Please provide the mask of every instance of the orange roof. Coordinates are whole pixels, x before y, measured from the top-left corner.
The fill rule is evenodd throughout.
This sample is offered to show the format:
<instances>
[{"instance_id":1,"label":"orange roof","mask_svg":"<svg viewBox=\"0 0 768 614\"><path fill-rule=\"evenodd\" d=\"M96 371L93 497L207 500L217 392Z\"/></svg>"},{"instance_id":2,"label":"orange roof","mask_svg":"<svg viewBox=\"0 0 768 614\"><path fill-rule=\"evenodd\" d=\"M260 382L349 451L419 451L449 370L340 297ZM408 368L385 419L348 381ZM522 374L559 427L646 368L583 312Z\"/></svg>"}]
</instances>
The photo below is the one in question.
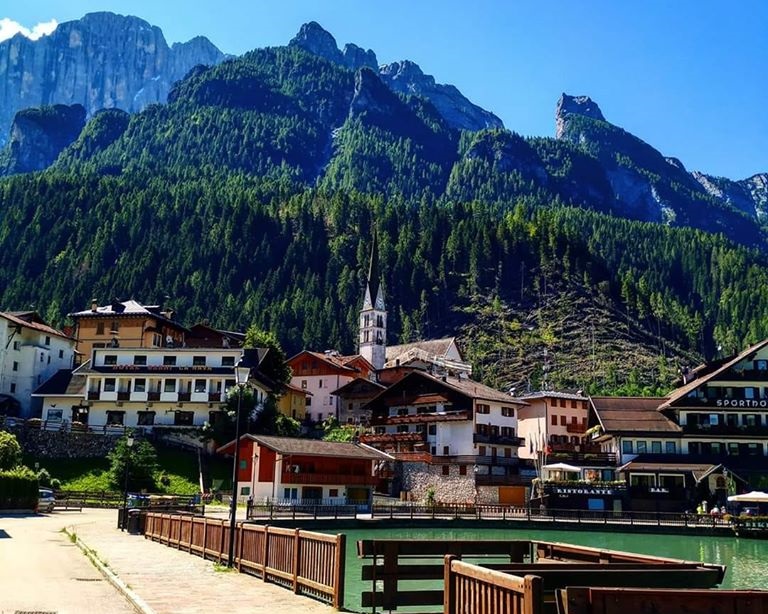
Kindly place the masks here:
<instances>
[{"instance_id":1,"label":"orange roof","mask_svg":"<svg viewBox=\"0 0 768 614\"><path fill-rule=\"evenodd\" d=\"M7 312L0 312L0 316L17 325L50 335L61 337L67 339L73 339L61 331L44 324L33 321L29 321Z\"/></svg>"}]
</instances>

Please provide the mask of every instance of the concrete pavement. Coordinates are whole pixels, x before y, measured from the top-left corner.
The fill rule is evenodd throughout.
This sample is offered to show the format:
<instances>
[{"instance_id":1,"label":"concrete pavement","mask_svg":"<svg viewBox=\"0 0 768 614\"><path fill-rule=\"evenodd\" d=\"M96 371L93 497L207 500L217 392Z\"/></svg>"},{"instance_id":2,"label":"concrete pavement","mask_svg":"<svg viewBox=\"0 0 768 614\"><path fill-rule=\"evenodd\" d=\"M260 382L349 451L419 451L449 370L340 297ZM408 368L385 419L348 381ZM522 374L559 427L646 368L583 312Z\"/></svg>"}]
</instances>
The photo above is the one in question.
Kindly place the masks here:
<instances>
[{"instance_id":1,"label":"concrete pavement","mask_svg":"<svg viewBox=\"0 0 768 614\"><path fill-rule=\"evenodd\" d=\"M59 512L46 516L0 518L0 528L13 535L12 539L0 539L0 614L9 614L17 610L68 613L94 612L110 614L134 611L123 596L102 578L97 570L60 529L65 528L79 538L105 566L155 614L192 614L220 611L236 614L283 613L329 614L336 611L331 607L248 575L217 570L212 561L116 530L116 510L85 510L81 512ZM4 543L19 540L11 552ZM18 569L23 577L13 571Z\"/></svg>"}]
</instances>

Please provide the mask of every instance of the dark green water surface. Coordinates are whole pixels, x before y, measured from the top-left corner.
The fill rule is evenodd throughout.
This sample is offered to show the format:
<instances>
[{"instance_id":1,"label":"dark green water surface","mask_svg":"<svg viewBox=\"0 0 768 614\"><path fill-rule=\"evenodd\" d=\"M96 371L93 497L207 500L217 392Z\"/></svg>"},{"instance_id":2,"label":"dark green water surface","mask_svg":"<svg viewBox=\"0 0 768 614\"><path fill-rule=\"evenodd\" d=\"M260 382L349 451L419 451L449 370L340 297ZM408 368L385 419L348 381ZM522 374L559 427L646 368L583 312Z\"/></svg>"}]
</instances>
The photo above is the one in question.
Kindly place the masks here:
<instances>
[{"instance_id":1,"label":"dark green water surface","mask_svg":"<svg viewBox=\"0 0 768 614\"><path fill-rule=\"evenodd\" d=\"M356 541L363 539L416 539L461 540L524 540L529 539L560 542L702 562L727 565L727 572L721 588L752 589L768 589L768 540L755 540L726 537L631 534L579 531L474 529L420 529L346 530L347 540L345 609L361 612L361 591L371 591L371 583L361 581L361 568L363 561L356 556ZM400 583L409 590L420 588L435 588L434 583L422 582Z\"/></svg>"}]
</instances>

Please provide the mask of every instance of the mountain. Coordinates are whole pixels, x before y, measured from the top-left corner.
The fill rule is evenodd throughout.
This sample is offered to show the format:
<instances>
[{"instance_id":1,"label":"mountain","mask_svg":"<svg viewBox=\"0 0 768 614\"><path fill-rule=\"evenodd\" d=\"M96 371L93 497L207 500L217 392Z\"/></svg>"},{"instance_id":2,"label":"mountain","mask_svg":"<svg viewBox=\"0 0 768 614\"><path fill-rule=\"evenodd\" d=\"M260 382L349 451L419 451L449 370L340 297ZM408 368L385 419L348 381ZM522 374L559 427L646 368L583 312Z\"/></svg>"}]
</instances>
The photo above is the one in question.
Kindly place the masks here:
<instances>
[{"instance_id":1,"label":"mountain","mask_svg":"<svg viewBox=\"0 0 768 614\"><path fill-rule=\"evenodd\" d=\"M290 353L305 348L352 351L373 230L377 234L389 312L390 343L462 332L479 374L494 385L545 381L544 355L553 360L546 381L593 391L639 393L669 388L679 366L768 337L768 257L759 216L709 191L682 164L607 121L598 104L585 97L562 97L556 116L558 138L526 138L500 127L463 131L427 96L396 91L376 66L372 52L349 45L341 52L332 37L308 25L289 46L259 49L210 67L197 66L169 89L168 102L130 114L115 108L95 113L46 170L0 178L0 304L12 309L33 304L54 322L95 295L170 302L189 324L205 318L232 330L254 323L275 332ZM764 199L766 182L758 176L744 183L744 198ZM66 114L59 114L53 125L66 125Z\"/></svg>"},{"instance_id":2,"label":"mountain","mask_svg":"<svg viewBox=\"0 0 768 614\"><path fill-rule=\"evenodd\" d=\"M314 21L303 25L297 35L288 44L297 47L342 66L355 70L366 67L378 72L380 78L392 91L404 94L421 96L430 102L452 129L477 131L486 128L503 128L503 122L496 116L469 101L454 85L437 84L433 76L425 74L417 64L406 60L379 67L375 53L352 44L346 44L343 52L339 50L335 38Z\"/></svg>"},{"instance_id":3,"label":"mountain","mask_svg":"<svg viewBox=\"0 0 768 614\"><path fill-rule=\"evenodd\" d=\"M58 104L81 104L89 117L102 108L118 108L131 112L139 111L151 103L164 102L171 85L198 64L215 64L224 60L224 55L204 37L197 37L184 43L176 43L169 47L160 29L136 17L101 12L87 14L81 19L60 24L52 34L33 41L20 34L0 43L0 144L4 141L16 113L24 108Z\"/></svg>"}]
</instances>

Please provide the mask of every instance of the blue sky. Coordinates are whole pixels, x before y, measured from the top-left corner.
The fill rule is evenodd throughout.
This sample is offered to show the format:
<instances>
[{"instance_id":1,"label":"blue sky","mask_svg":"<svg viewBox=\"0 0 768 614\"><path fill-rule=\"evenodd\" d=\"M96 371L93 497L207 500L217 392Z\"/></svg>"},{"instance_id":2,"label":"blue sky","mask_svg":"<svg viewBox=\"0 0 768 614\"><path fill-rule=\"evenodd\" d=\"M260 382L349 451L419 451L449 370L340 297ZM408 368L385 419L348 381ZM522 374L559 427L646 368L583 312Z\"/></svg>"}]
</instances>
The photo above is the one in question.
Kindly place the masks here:
<instances>
[{"instance_id":1,"label":"blue sky","mask_svg":"<svg viewBox=\"0 0 768 614\"><path fill-rule=\"evenodd\" d=\"M554 136L554 107L560 93L587 94L597 101L607 119L642 138L667 155L679 157L689 169L740 179L768 169L768 1L657 0L525 1L503 0L391 0L384 2L329 0L201 0L191 1L163 0L25 0L0 7L0 14L29 28L52 19L63 22L100 9L139 16L162 28L169 43L204 34L225 52L240 53L256 47L285 44L305 21L316 20L335 36L340 46L349 41L375 50L381 63L411 58L440 82L454 83L470 99L500 116L507 127L525 135Z\"/></svg>"}]
</instances>

